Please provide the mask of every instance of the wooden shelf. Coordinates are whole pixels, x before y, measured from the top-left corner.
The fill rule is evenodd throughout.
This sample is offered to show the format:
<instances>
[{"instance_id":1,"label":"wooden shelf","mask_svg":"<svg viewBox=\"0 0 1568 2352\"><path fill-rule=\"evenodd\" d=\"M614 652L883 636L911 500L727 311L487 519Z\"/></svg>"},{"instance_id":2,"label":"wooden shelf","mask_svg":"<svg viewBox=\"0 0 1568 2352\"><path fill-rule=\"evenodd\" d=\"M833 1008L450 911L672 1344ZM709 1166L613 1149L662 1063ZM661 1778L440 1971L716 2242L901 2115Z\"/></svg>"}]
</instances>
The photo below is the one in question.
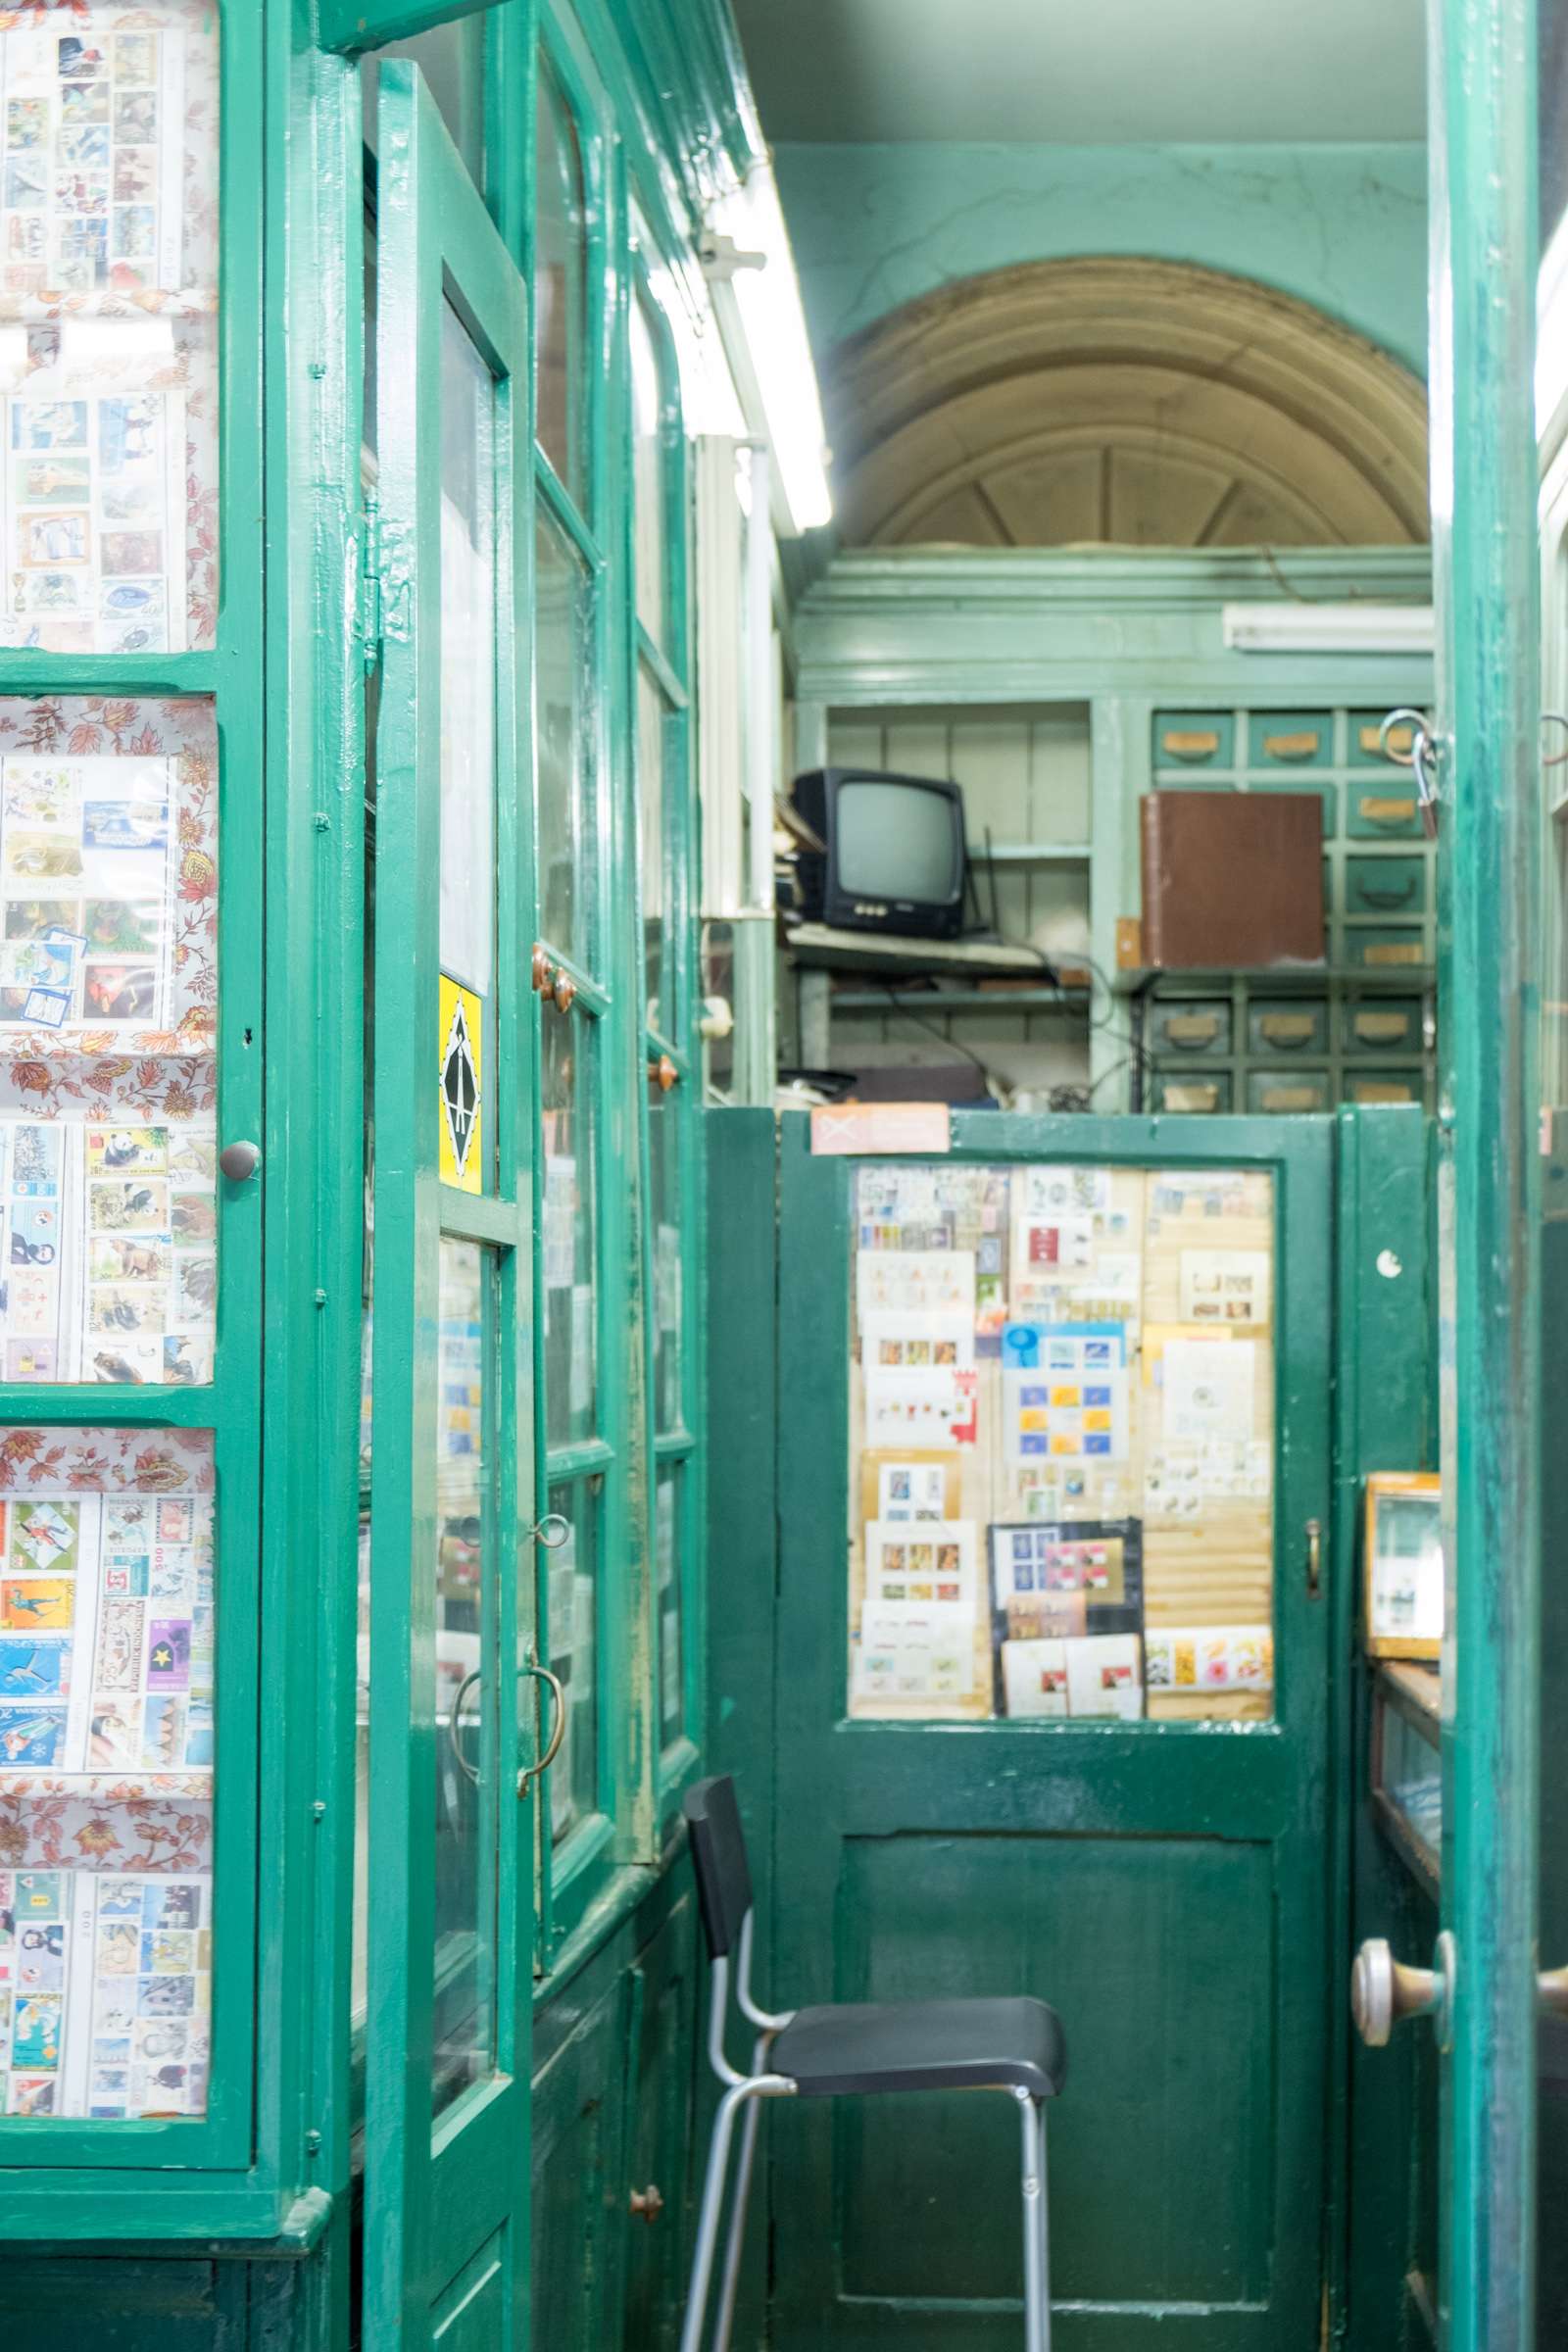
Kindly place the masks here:
<instances>
[{"instance_id":1,"label":"wooden shelf","mask_svg":"<svg viewBox=\"0 0 1568 2352\"><path fill-rule=\"evenodd\" d=\"M981 978L1044 979L1049 969L1045 958L1033 950L979 940L933 941L876 932L846 931L817 924L803 924L786 933L784 945L800 965L823 969L879 973L889 977L925 978L950 974L960 984Z\"/></svg>"},{"instance_id":2,"label":"wooden shelf","mask_svg":"<svg viewBox=\"0 0 1568 2352\"><path fill-rule=\"evenodd\" d=\"M1085 843L1070 844L994 845L984 849L969 848L968 862L980 865L1014 865L1088 864L1092 856L1091 844Z\"/></svg>"},{"instance_id":3,"label":"wooden shelf","mask_svg":"<svg viewBox=\"0 0 1568 2352\"><path fill-rule=\"evenodd\" d=\"M1063 988L979 989L943 988L923 991L856 989L835 991L830 1001L833 1011L876 1010L885 1013L905 1010L949 1012L986 1009L992 1011L1022 1010L1032 1012L1053 1010L1080 1018L1088 1017L1092 992L1085 987Z\"/></svg>"}]
</instances>

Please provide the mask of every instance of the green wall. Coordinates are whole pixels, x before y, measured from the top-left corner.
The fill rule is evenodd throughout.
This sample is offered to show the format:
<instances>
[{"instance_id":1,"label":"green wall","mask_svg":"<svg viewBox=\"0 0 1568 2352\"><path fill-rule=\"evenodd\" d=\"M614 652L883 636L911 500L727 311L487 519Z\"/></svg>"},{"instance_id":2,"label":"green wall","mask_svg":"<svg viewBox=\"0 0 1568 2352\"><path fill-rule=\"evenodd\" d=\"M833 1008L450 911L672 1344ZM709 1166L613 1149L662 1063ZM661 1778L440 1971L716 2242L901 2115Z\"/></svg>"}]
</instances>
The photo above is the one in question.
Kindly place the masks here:
<instances>
[{"instance_id":1,"label":"green wall","mask_svg":"<svg viewBox=\"0 0 1568 2352\"><path fill-rule=\"evenodd\" d=\"M1424 375L1426 360L1426 152L1422 143L1099 147L910 141L895 144L780 144L775 163L817 357L898 306L965 275L1034 260L1085 255L1146 256L1197 264L1258 280L1316 305Z\"/></svg>"}]
</instances>

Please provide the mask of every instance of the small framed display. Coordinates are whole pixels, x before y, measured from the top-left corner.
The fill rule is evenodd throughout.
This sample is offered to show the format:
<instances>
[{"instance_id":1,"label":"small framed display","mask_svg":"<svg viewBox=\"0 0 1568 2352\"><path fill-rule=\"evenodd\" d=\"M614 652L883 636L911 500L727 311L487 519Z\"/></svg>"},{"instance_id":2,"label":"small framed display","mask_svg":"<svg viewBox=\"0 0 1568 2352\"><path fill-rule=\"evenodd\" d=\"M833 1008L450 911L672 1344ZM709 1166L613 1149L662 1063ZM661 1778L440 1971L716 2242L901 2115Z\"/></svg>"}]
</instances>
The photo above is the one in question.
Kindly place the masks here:
<instances>
[{"instance_id":1,"label":"small framed display","mask_svg":"<svg viewBox=\"0 0 1568 2352\"><path fill-rule=\"evenodd\" d=\"M1367 1480L1364 1548L1364 1627L1366 1651L1375 1656L1431 1659L1440 1657L1444 1628L1444 1574L1441 1533L1441 1478L1435 1473L1382 1473L1371 1474Z\"/></svg>"}]
</instances>

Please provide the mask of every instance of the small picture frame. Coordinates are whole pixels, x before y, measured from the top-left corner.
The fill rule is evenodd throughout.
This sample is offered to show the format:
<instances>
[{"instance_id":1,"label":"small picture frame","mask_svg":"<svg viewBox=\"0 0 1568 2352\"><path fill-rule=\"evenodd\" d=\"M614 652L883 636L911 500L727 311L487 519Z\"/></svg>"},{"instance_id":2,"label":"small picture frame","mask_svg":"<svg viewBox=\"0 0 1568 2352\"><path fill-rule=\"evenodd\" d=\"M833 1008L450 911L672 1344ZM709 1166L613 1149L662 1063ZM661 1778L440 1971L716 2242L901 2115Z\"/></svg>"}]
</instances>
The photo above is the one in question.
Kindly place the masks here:
<instances>
[{"instance_id":1,"label":"small picture frame","mask_svg":"<svg viewBox=\"0 0 1568 2352\"><path fill-rule=\"evenodd\" d=\"M1441 1532L1442 1480L1437 1473L1381 1472L1369 1475L1366 1482L1363 1575L1364 1641L1368 1654L1380 1657L1437 1660L1441 1655L1444 1628L1444 1567Z\"/></svg>"}]
</instances>

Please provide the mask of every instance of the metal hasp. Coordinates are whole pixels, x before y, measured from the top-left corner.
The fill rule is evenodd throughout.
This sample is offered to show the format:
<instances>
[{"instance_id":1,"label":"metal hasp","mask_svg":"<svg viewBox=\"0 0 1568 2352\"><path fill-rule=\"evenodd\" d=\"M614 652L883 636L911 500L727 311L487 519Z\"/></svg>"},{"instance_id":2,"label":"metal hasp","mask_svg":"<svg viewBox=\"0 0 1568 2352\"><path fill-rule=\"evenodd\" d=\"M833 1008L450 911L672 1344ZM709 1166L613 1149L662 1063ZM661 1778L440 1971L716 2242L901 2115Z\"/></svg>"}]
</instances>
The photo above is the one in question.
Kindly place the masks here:
<instances>
[{"instance_id":1,"label":"metal hasp","mask_svg":"<svg viewBox=\"0 0 1568 2352\"><path fill-rule=\"evenodd\" d=\"M1538 1856L1539 1852L1540 1423L1539 890L1541 725L1537 452L1532 408L1537 263L1537 76L1534 0L1429 0L1431 463L1438 685L1434 729L1444 808L1439 870L1441 1390L1450 1667L1445 1741L1443 1909L1459 1960L1444 2089L1441 2257L1446 2352L1532 2352L1534 2320Z\"/></svg>"},{"instance_id":2,"label":"metal hasp","mask_svg":"<svg viewBox=\"0 0 1568 2352\"><path fill-rule=\"evenodd\" d=\"M244 1181L253 1176L261 1162L260 1146L248 1140L238 1140L225 1146L219 1153L219 1166L223 1175L233 1181Z\"/></svg>"},{"instance_id":3,"label":"metal hasp","mask_svg":"<svg viewBox=\"0 0 1568 2352\"><path fill-rule=\"evenodd\" d=\"M1388 2046L1395 2025L1416 2016L1432 2016L1440 2051L1449 2047L1456 1970L1451 1936L1445 1932L1439 1938L1431 1969L1409 1967L1395 1960L1387 1940L1371 1939L1362 1944L1352 1965L1350 1995L1353 2020L1362 2041L1373 2049Z\"/></svg>"}]
</instances>

